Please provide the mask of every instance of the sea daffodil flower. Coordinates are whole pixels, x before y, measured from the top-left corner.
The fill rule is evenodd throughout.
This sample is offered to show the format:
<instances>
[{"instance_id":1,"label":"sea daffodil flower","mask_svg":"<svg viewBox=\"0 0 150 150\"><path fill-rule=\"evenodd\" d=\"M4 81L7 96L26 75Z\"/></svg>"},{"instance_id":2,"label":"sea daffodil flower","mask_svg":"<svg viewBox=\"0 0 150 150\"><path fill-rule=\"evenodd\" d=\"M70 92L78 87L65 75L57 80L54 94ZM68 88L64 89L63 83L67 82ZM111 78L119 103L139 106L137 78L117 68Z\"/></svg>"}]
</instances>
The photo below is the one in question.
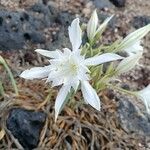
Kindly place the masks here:
<instances>
[{"instance_id":1,"label":"sea daffodil flower","mask_svg":"<svg viewBox=\"0 0 150 150\"><path fill-rule=\"evenodd\" d=\"M142 54L143 50L143 47L141 45L141 41L140 40L134 43L134 44L129 47L125 48L124 51L130 56L141 52Z\"/></svg>"},{"instance_id":2,"label":"sea daffodil flower","mask_svg":"<svg viewBox=\"0 0 150 150\"><path fill-rule=\"evenodd\" d=\"M147 111L150 115L150 85L148 85L148 86L140 91L139 91L136 93L137 97L141 99L145 105Z\"/></svg>"},{"instance_id":3,"label":"sea daffodil flower","mask_svg":"<svg viewBox=\"0 0 150 150\"><path fill-rule=\"evenodd\" d=\"M81 51L79 48L82 42L81 37L81 30L79 24L79 20L78 18L74 20L73 21L70 27L68 28L69 32L69 36L72 46L72 52L70 49L66 48L63 49L63 52L59 50L53 51L49 51L40 49L34 50L37 52L47 57L51 58L50 61L49 59L50 65L43 67L36 67L29 70L25 70L20 76L23 78L28 79L42 78L43 80L45 77L47 82L52 82L52 86L56 86L63 85L58 93L55 104L55 122L57 118L59 113L70 90L72 88L76 91L80 83L81 85L81 89L85 102L89 104L93 107L98 110L100 110L100 100L96 92L91 86L88 81L90 80L88 66L98 65L103 63L122 59L122 57L116 54L111 53L107 53L89 58L85 58L85 57L81 55Z\"/></svg>"},{"instance_id":4,"label":"sea daffodil flower","mask_svg":"<svg viewBox=\"0 0 150 150\"><path fill-rule=\"evenodd\" d=\"M150 24L147 25L133 32L126 36L120 44L120 46L118 48L128 53L128 55L133 55L131 54L138 53L139 51L143 51L143 48L140 44L141 39L149 32L150 32Z\"/></svg>"},{"instance_id":5,"label":"sea daffodil flower","mask_svg":"<svg viewBox=\"0 0 150 150\"><path fill-rule=\"evenodd\" d=\"M117 67L116 70L117 75L119 75L123 73L125 73L129 71L135 67L138 63L139 61L142 56L143 52L139 51L140 52L130 55L122 60Z\"/></svg>"}]
</instances>

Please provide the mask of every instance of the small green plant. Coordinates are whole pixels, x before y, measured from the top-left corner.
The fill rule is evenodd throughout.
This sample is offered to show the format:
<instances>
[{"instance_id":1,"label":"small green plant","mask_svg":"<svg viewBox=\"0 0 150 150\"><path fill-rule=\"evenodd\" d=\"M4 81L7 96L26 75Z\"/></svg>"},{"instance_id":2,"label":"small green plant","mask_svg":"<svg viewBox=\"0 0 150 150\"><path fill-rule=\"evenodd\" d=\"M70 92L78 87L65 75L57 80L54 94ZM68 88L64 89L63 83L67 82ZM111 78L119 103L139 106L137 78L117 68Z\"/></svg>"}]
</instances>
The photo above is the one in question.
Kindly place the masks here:
<instances>
[{"instance_id":1,"label":"small green plant","mask_svg":"<svg viewBox=\"0 0 150 150\"><path fill-rule=\"evenodd\" d=\"M7 72L9 76L13 87L16 95L18 95L18 89L16 83L16 82L10 69L6 62L3 58L4 57L0 56L0 65L2 65ZM5 94L3 86L1 79L0 81L0 95L4 96L4 92Z\"/></svg>"}]
</instances>

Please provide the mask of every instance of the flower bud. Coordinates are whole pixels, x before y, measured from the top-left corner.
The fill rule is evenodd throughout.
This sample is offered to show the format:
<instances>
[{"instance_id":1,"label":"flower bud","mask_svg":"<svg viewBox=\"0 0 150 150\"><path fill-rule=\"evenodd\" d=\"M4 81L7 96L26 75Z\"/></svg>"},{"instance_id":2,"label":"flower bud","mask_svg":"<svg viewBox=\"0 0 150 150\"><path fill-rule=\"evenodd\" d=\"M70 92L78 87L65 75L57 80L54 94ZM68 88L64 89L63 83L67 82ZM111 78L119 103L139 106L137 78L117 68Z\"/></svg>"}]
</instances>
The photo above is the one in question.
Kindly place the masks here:
<instances>
[{"instance_id":1,"label":"flower bud","mask_svg":"<svg viewBox=\"0 0 150 150\"><path fill-rule=\"evenodd\" d=\"M113 15L105 19L103 23L99 26L95 34L96 36L97 34L101 35L104 31L107 26L109 21L112 19Z\"/></svg>"},{"instance_id":2,"label":"flower bud","mask_svg":"<svg viewBox=\"0 0 150 150\"><path fill-rule=\"evenodd\" d=\"M135 66L138 62L142 55L142 52L138 52L140 53L134 54L123 59L117 67L116 70L117 75L119 75L123 73L125 73L129 71L135 67Z\"/></svg>"},{"instance_id":3,"label":"flower bud","mask_svg":"<svg viewBox=\"0 0 150 150\"><path fill-rule=\"evenodd\" d=\"M87 25L87 35L89 40L92 40L94 38L96 31L98 23L98 18L96 10L93 11L95 12L93 12L91 17Z\"/></svg>"},{"instance_id":4,"label":"flower bud","mask_svg":"<svg viewBox=\"0 0 150 150\"><path fill-rule=\"evenodd\" d=\"M136 48L138 52L140 48L140 50L142 49L140 45L140 41L150 30L150 24L147 25L131 33L125 38L123 40L120 44L120 47L119 45L118 49L127 51L128 53L130 52L132 53L133 51L136 52Z\"/></svg>"},{"instance_id":5,"label":"flower bud","mask_svg":"<svg viewBox=\"0 0 150 150\"><path fill-rule=\"evenodd\" d=\"M131 46L127 48L124 49L124 50L129 56L133 54L135 54L139 52L143 52L143 47L141 45L141 41L138 41L136 42Z\"/></svg>"}]
</instances>

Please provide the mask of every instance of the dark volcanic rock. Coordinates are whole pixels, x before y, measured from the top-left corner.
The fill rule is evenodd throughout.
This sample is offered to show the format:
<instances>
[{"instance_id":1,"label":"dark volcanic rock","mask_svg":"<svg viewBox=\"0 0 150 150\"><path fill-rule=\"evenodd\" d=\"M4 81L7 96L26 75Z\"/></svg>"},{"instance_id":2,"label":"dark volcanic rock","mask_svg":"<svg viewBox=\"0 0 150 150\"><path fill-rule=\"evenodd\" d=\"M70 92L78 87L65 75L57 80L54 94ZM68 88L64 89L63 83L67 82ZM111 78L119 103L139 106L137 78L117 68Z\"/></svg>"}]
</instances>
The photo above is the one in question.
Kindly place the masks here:
<instances>
[{"instance_id":1,"label":"dark volcanic rock","mask_svg":"<svg viewBox=\"0 0 150 150\"><path fill-rule=\"evenodd\" d=\"M134 28L135 27L137 29L142 27L150 23L150 16L135 16L131 22Z\"/></svg>"},{"instance_id":2,"label":"dark volcanic rock","mask_svg":"<svg viewBox=\"0 0 150 150\"><path fill-rule=\"evenodd\" d=\"M65 48L68 47L66 48L71 48L71 44L69 39L68 28L64 27L62 27L60 31L59 31L54 35L53 35L52 39L53 37L53 41L49 43L47 43L46 48L47 49L53 50Z\"/></svg>"},{"instance_id":3,"label":"dark volcanic rock","mask_svg":"<svg viewBox=\"0 0 150 150\"><path fill-rule=\"evenodd\" d=\"M33 43L44 43L46 42L42 30L47 27L51 27L49 26L54 22L56 15L56 13L54 16L54 12L55 12L52 7L53 6L47 6L41 3L37 3L27 10L23 11L11 11L3 9L4 10L0 10L0 49L3 50L22 49L26 43L27 41L31 41Z\"/></svg>"},{"instance_id":4,"label":"dark volcanic rock","mask_svg":"<svg viewBox=\"0 0 150 150\"><path fill-rule=\"evenodd\" d=\"M129 133L133 133L133 132L139 135L141 135L150 136L150 117L149 119L147 114L147 116L141 113L137 107L129 101L127 99L123 98L121 98L123 99L119 101L118 112L118 116L120 124L125 131Z\"/></svg>"},{"instance_id":5,"label":"dark volcanic rock","mask_svg":"<svg viewBox=\"0 0 150 150\"><path fill-rule=\"evenodd\" d=\"M96 8L101 8L99 9L108 8L113 8L114 7L112 3L108 0L92 0L94 5L95 5Z\"/></svg>"},{"instance_id":6,"label":"dark volcanic rock","mask_svg":"<svg viewBox=\"0 0 150 150\"><path fill-rule=\"evenodd\" d=\"M117 7L125 7L126 0L109 0Z\"/></svg>"},{"instance_id":7,"label":"dark volcanic rock","mask_svg":"<svg viewBox=\"0 0 150 150\"><path fill-rule=\"evenodd\" d=\"M30 150L36 147L38 143L39 139L39 136L44 124L46 117L46 115L42 112L36 112L30 111L23 109L12 109L7 120L7 127L11 132L18 140L22 145L25 149Z\"/></svg>"},{"instance_id":8,"label":"dark volcanic rock","mask_svg":"<svg viewBox=\"0 0 150 150\"><path fill-rule=\"evenodd\" d=\"M71 23L73 19L75 19L74 15L71 14L66 11L62 11L64 12L60 12L56 18L55 22L56 20L56 23L58 23L64 26L68 27Z\"/></svg>"}]
</instances>

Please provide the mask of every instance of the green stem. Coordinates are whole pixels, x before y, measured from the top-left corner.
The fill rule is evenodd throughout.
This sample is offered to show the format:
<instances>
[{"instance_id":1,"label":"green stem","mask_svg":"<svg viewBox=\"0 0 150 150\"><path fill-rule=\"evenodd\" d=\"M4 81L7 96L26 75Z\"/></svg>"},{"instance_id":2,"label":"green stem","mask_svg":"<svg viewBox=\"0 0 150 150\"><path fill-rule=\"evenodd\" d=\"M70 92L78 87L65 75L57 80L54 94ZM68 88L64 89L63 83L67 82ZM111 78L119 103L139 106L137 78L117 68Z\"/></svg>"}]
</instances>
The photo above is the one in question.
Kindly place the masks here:
<instances>
[{"instance_id":1,"label":"green stem","mask_svg":"<svg viewBox=\"0 0 150 150\"><path fill-rule=\"evenodd\" d=\"M124 93L134 96L136 96L136 92L126 90L117 86L113 85L108 83L107 86L111 88L121 92Z\"/></svg>"},{"instance_id":2,"label":"green stem","mask_svg":"<svg viewBox=\"0 0 150 150\"><path fill-rule=\"evenodd\" d=\"M14 78L12 73L5 60L0 56L0 61L8 73L9 76L12 83L12 85L15 91L16 95L19 95L18 89Z\"/></svg>"},{"instance_id":3,"label":"green stem","mask_svg":"<svg viewBox=\"0 0 150 150\"><path fill-rule=\"evenodd\" d=\"M0 82L0 95L3 96L4 96L5 93L4 90L1 80Z\"/></svg>"}]
</instances>

